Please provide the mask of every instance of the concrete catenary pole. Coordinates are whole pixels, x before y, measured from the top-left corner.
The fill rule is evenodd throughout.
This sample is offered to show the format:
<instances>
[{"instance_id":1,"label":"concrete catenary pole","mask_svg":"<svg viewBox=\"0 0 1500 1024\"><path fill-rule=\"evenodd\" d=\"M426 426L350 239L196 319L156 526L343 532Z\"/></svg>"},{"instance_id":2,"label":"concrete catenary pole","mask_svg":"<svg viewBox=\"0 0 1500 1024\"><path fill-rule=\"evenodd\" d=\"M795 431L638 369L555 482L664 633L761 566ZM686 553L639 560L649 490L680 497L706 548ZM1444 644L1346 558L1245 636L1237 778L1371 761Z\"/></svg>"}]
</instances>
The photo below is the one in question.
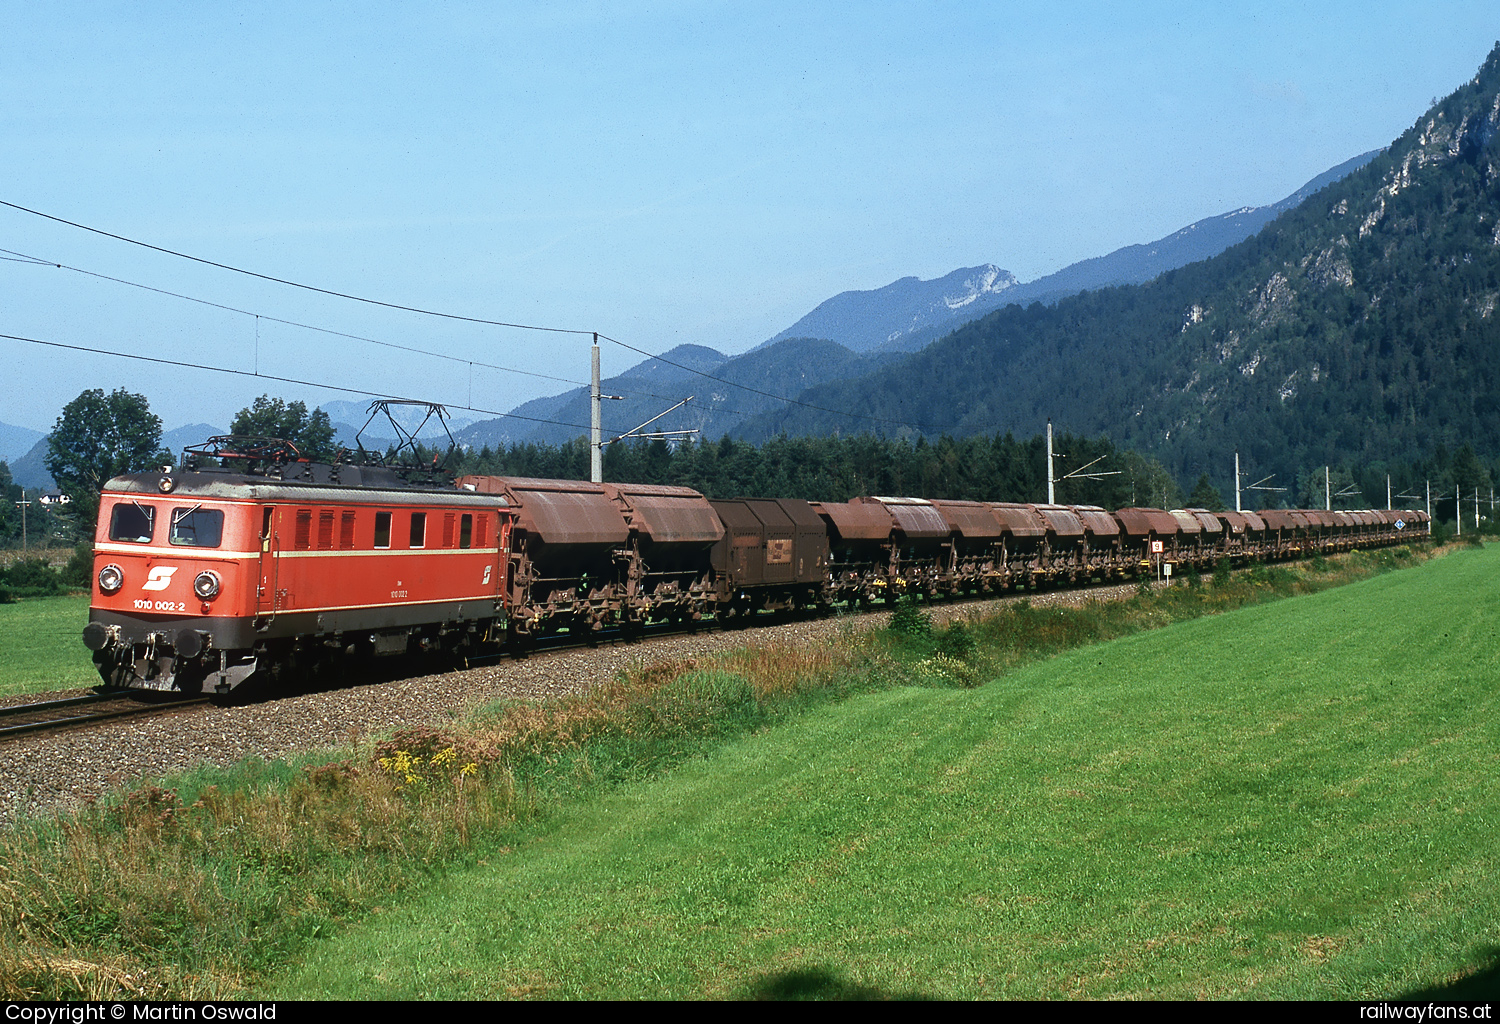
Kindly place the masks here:
<instances>
[{"instance_id":1,"label":"concrete catenary pole","mask_svg":"<svg viewBox=\"0 0 1500 1024\"><path fill-rule=\"evenodd\" d=\"M1055 495L1053 461L1053 439L1052 424L1049 418L1047 422L1046 444L1047 450L1047 501L1049 505L1055 504Z\"/></svg>"},{"instance_id":2,"label":"concrete catenary pole","mask_svg":"<svg viewBox=\"0 0 1500 1024\"><path fill-rule=\"evenodd\" d=\"M591 354L591 408L590 463L591 483L602 483L602 436L601 413L601 359L597 333L594 333Z\"/></svg>"}]
</instances>

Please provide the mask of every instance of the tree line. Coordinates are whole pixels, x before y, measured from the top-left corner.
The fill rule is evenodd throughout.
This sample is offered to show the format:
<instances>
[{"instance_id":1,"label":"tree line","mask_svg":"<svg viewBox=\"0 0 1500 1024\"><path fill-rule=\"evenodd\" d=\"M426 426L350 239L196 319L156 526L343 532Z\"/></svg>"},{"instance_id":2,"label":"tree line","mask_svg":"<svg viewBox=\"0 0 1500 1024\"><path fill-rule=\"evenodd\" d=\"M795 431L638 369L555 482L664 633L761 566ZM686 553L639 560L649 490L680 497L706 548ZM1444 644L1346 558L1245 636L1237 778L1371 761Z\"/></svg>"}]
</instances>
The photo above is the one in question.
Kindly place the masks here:
<instances>
[{"instance_id":1,"label":"tree line","mask_svg":"<svg viewBox=\"0 0 1500 1024\"><path fill-rule=\"evenodd\" d=\"M605 448L604 471L606 480L689 487L711 497L782 497L837 502L864 495L912 496L933 499L1044 502L1048 494L1045 435L1023 438L997 433L985 435L895 438L872 434L789 437L780 434L758 444L740 440L619 443ZM76 542L81 552L89 544L102 486L113 476L173 463L174 455L161 447L161 425L143 395L94 389L67 405L48 439L46 465L70 504L48 508L37 503L27 506L27 532L34 547ZM1116 508L1133 506L1222 508L1233 501L1232 483L1222 491L1206 472L1188 489L1155 457L1117 446L1110 438L1063 432L1054 439L1057 502ZM1466 442L1451 453L1441 444L1428 459L1332 468L1329 473L1335 508L1384 507L1387 473L1394 493L1424 497L1430 481L1437 518L1452 519L1455 488L1463 493L1466 516L1476 488L1486 503L1498 469ZM582 437L560 444L520 442L505 447L455 450L442 465L443 472L586 480L589 468L589 443ZM233 434L289 439L305 458L321 461L343 458L326 412L263 395L233 417ZM1245 492L1244 507L1322 507L1326 498L1323 466L1307 467L1281 491ZM21 546L21 490L0 461L0 548ZM419 446L412 464L430 467L443 451ZM1422 507L1423 500L1401 499L1396 507Z\"/></svg>"}]
</instances>

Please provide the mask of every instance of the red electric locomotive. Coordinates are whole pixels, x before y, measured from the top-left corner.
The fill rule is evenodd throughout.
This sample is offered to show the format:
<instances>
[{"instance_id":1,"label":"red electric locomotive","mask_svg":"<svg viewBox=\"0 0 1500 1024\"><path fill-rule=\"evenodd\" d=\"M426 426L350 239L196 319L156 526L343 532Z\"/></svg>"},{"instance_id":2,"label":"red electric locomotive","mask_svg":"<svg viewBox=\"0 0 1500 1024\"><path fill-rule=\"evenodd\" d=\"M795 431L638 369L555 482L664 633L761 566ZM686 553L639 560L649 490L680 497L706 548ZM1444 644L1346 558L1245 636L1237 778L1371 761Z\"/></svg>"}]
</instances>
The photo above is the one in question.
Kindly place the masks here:
<instances>
[{"instance_id":1,"label":"red electric locomotive","mask_svg":"<svg viewBox=\"0 0 1500 1024\"><path fill-rule=\"evenodd\" d=\"M257 671L307 670L365 655L400 654L412 649L463 649L503 634L505 577L512 514L503 497L407 482L391 469L291 461L234 469L233 451L214 450L204 465L189 457L183 469L117 476L104 487L95 541L94 595L84 639L107 686L213 693L227 693Z\"/></svg>"}]
</instances>

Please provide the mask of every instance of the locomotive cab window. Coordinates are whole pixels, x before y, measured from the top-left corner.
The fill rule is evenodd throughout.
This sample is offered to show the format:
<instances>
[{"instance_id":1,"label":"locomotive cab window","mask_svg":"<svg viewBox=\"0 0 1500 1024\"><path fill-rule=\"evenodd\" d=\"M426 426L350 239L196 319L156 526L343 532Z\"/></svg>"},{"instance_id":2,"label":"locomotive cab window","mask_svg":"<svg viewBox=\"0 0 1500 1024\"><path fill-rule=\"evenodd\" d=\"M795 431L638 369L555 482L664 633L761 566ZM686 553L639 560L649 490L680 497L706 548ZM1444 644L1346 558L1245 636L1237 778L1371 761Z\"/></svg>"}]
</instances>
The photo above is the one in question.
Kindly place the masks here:
<instances>
[{"instance_id":1,"label":"locomotive cab window","mask_svg":"<svg viewBox=\"0 0 1500 1024\"><path fill-rule=\"evenodd\" d=\"M173 508L168 541L173 545L216 548L221 544L224 514L222 510L204 509L198 506L186 508Z\"/></svg>"},{"instance_id":2,"label":"locomotive cab window","mask_svg":"<svg viewBox=\"0 0 1500 1024\"><path fill-rule=\"evenodd\" d=\"M425 547L426 513L414 512L411 516L409 547L414 549Z\"/></svg>"},{"instance_id":3,"label":"locomotive cab window","mask_svg":"<svg viewBox=\"0 0 1500 1024\"><path fill-rule=\"evenodd\" d=\"M137 543L148 543L152 540L154 524L154 507L140 504L136 502L118 502L113 506L109 534L110 540Z\"/></svg>"},{"instance_id":4,"label":"locomotive cab window","mask_svg":"<svg viewBox=\"0 0 1500 1024\"><path fill-rule=\"evenodd\" d=\"M374 547L378 549L387 549L391 547L392 512L376 512L375 517Z\"/></svg>"}]
</instances>

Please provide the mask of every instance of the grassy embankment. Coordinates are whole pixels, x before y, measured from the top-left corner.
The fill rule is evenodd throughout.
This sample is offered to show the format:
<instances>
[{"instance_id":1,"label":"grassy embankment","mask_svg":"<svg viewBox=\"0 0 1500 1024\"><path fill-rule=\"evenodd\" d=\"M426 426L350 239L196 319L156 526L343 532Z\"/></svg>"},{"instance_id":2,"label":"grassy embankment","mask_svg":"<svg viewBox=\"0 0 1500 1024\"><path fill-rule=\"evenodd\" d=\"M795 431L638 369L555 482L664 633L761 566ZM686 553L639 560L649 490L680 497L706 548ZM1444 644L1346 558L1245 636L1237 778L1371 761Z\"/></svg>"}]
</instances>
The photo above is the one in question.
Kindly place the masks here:
<instances>
[{"instance_id":1,"label":"grassy embankment","mask_svg":"<svg viewBox=\"0 0 1500 1024\"><path fill-rule=\"evenodd\" d=\"M1299 570L1274 569L1105 607L1009 610L941 641L951 656L934 657L930 638L863 637L819 652L749 651L711 663L657 667L567 706L505 709L461 735L410 738L386 750L384 768L361 759L304 773L282 767L140 792L119 808L9 836L0 852L0 887L7 892L0 970L18 993L116 992L419 997L852 995L1013 996L1379 996L1414 991L1483 967L1499 944L1500 887L1495 886L1498 550L1472 551L1354 586L1080 649L1086 643L1322 586L1396 562L1389 553Z\"/></svg>"}]
</instances>

